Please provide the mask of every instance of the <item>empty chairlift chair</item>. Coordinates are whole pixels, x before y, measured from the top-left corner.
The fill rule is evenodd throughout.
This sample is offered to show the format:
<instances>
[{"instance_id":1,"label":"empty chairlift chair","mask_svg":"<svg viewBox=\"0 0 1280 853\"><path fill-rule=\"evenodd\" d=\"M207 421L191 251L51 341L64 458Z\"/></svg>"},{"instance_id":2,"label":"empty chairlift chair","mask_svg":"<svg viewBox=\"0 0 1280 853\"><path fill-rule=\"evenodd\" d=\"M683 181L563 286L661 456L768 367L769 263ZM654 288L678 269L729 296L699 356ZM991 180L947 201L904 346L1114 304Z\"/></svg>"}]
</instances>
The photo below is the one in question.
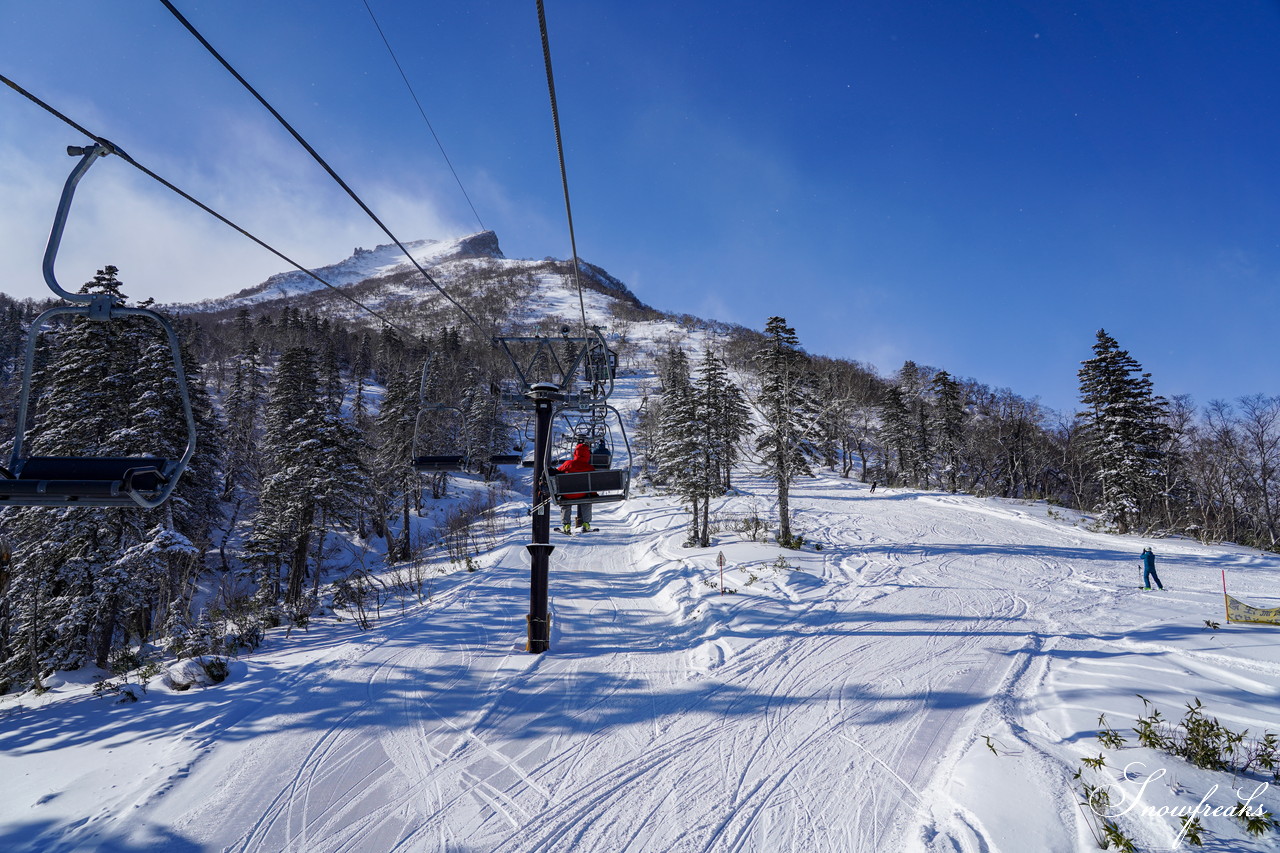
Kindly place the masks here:
<instances>
[{"instance_id":1,"label":"empty chairlift chair","mask_svg":"<svg viewBox=\"0 0 1280 853\"><path fill-rule=\"evenodd\" d=\"M422 369L417 410L415 418L411 452L412 466L419 473L462 471L467 465L467 458L462 449L462 440L466 433L466 422L465 413L460 407L426 402L431 391L433 356L427 358Z\"/></svg>"},{"instance_id":2,"label":"empty chairlift chair","mask_svg":"<svg viewBox=\"0 0 1280 853\"><path fill-rule=\"evenodd\" d=\"M66 182L44 257L44 278L54 294L75 305L58 305L43 312L32 324L28 334L17 416L16 435L7 467L0 467L0 505L37 506L136 506L146 508L157 507L169 498L195 451L196 429L177 337L171 324L161 315L148 309L123 306L117 296L106 294L70 294L59 285L54 274L54 264L76 185L95 160L111 152L105 146L96 144L87 148L68 148L68 153L81 158ZM87 322L117 322L130 317L147 319L162 328L171 353L176 385L185 417L186 443L183 453L175 459L151 455L129 457L28 455L27 450L27 428L38 338L54 318L64 315L84 317Z\"/></svg>"},{"instance_id":3,"label":"empty chairlift chair","mask_svg":"<svg viewBox=\"0 0 1280 853\"><path fill-rule=\"evenodd\" d=\"M465 453L460 450L459 439L465 432L465 415L460 407L442 406L424 406L419 409L415 423L415 431L412 461L413 468L420 473L455 472L465 470L468 461ZM447 428L442 431L437 423L434 430L424 425L424 416L429 418L442 416L444 420L457 425L458 429Z\"/></svg>"}]
</instances>

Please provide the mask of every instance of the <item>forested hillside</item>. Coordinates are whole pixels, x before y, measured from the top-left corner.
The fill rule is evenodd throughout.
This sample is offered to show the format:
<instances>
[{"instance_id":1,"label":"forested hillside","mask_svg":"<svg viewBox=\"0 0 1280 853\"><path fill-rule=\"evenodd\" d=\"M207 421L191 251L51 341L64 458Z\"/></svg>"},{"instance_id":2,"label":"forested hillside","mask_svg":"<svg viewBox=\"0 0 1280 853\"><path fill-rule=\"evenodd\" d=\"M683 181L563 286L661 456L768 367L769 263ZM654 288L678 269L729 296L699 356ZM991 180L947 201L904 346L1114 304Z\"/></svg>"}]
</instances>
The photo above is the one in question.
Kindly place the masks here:
<instances>
[{"instance_id":1,"label":"forested hillside","mask_svg":"<svg viewBox=\"0 0 1280 853\"><path fill-rule=\"evenodd\" d=\"M580 311L565 262L504 260L494 240L475 251L443 254L432 273L479 323L467 323L408 269L386 269L343 288L343 294L249 288L235 298L166 309L177 320L199 434L198 451L172 500L158 509L10 507L0 510L4 561L0 570L0 691L38 689L47 673L93 664L120 672L156 655L230 654L253 645L274 625L304 626L328 596L359 596L371 566L405 567L442 552L463 563L482 546L470 527L528 477L524 470L477 463L463 475L417 475L410 465L415 441L451 444L472 459L527 449L526 423L500 401L512 378L506 358L491 340L495 333L556 336ZM788 490L817 467L868 483L1027 499L1095 512L1100 529L1191 536L1276 550L1280 508L1280 398L1261 396L1204 405L1158 396L1158 383L1106 332L1081 342L1080 413L1051 412L1032 398L908 361L893 371L808 353L783 318L772 318L762 332L649 309L607 272L587 265L584 316L603 328L631 390L619 404L631 430L637 487L676 494L688 509L691 543L708 544L715 519L710 500L733 488L734 469L761 473L773 483L778 502L755 523L786 547L803 547L805 530L792 527ZM184 430L166 347L146 325L76 321L43 334L32 378L36 401L28 435L34 453L112 456L170 453ZM26 333L40 306L0 296L0 428L11 437ZM86 289L127 294L127 272L104 265ZM468 500L433 515L431 507L458 495L458 478L468 484ZM351 297L376 307L381 321L352 306ZM422 369L433 364L420 400Z\"/></svg>"}]
</instances>

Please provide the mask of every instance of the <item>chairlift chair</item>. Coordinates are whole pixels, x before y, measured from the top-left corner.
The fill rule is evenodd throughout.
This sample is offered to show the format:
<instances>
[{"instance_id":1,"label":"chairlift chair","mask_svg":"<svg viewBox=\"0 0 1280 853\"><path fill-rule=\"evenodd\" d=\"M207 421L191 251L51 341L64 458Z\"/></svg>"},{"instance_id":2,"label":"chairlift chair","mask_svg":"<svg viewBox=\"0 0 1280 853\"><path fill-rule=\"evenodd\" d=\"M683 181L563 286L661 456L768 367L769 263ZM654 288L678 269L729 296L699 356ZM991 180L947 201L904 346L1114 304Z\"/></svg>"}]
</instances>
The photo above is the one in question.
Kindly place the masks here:
<instances>
[{"instance_id":1,"label":"chairlift chair","mask_svg":"<svg viewBox=\"0 0 1280 853\"><path fill-rule=\"evenodd\" d=\"M515 371L515 388L504 391L503 402L517 407L532 409L533 404L525 391L539 381L550 381L566 399L584 402L603 402L611 395L616 374L617 354L606 346L602 328L593 326L580 337L572 337L568 325L562 327L560 337L536 335L530 336L498 336L493 339L494 345L502 348ZM587 392L574 391L575 382L583 380L591 387ZM518 358L513 346L522 354Z\"/></svg>"},{"instance_id":2,"label":"chairlift chair","mask_svg":"<svg viewBox=\"0 0 1280 853\"><path fill-rule=\"evenodd\" d=\"M489 463L496 466L518 466L522 464L525 454L524 450L525 442L519 440L511 449L510 453L499 453L491 454L488 458ZM491 435L491 439L495 437Z\"/></svg>"},{"instance_id":3,"label":"chairlift chair","mask_svg":"<svg viewBox=\"0 0 1280 853\"><path fill-rule=\"evenodd\" d=\"M502 466L513 465L521 465L523 461L523 454L516 453L510 454L494 454L489 457L489 461L493 464Z\"/></svg>"},{"instance_id":4,"label":"chairlift chair","mask_svg":"<svg viewBox=\"0 0 1280 853\"><path fill-rule=\"evenodd\" d=\"M603 343L603 339L597 329L598 341L592 341L584 362L584 369L586 380L589 384L600 384L611 383L616 379L617 369L617 352Z\"/></svg>"},{"instance_id":5,"label":"chairlift chair","mask_svg":"<svg viewBox=\"0 0 1280 853\"><path fill-rule=\"evenodd\" d=\"M419 404L415 419L412 455L412 463L414 470L420 473L458 472L466 469L473 462L461 448L462 439L467 433L467 418L463 408L444 404L431 404L426 402L433 356L424 365L420 385ZM448 452L441 453L424 451L442 449L427 447L432 443L423 424L424 417L430 413L448 413L444 416L453 421L451 428L440 431L448 436ZM492 454L486 458L489 463L495 465L518 465L522 463L523 453L512 453Z\"/></svg>"},{"instance_id":6,"label":"chairlift chair","mask_svg":"<svg viewBox=\"0 0 1280 853\"><path fill-rule=\"evenodd\" d=\"M464 470L467 464L466 452L459 452L462 438L466 433L466 417L462 408L443 404L428 404L426 400L434 356L429 356L423 366L420 382L418 405L415 417L411 456L413 469L420 473L454 472ZM451 429L429 431L424 426L424 418L429 414L443 414L454 422ZM444 449L449 452L437 452L442 449L433 439L442 432L448 437L450 446Z\"/></svg>"},{"instance_id":7,"label":"chairlift chair","mask_svg":"<svg viewBox=\"0 0 1280 853\"><path fill-rule=\"evenodd\" d=\"M195 451L196 428L177 336L168 319L150 309L121 306L119 298L108 294L77 294L66 291L57 281L53 267L77 184L97 158L112 153L106 145L95 144L86 148L68 147L68 155L82 157L65 183L44 257L43 272L47 286L61 299L76 304L55 306L40 314L29 328L17 415L16 432L8 465L0 468L0 506L121 506L156 507L168 500ZM116 457L88 456L33 456L26 453L26 435L37 344L41 334L53 318L65 315L80 316L91 322L112 322L128 317L141 317L162 327L169 346L186 425L186 446L181 456L175 459L154 456Z\"/></svg>"}]
</instances>

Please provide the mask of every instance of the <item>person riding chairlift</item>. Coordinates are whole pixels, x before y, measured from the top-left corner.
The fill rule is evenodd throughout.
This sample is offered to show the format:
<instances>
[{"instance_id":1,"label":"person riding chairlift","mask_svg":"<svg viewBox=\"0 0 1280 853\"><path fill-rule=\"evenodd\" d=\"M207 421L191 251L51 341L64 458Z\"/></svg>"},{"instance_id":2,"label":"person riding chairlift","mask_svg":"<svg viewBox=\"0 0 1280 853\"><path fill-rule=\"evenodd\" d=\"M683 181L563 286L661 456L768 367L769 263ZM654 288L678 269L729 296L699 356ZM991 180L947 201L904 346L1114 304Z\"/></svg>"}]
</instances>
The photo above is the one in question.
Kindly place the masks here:
<instances>
[{"instance_id":1,"label":"person riding chairlift","mask_svg":"<svg viewBox=\"0 0 1280 853\"><path fill-rule=\"evenodd\" d=\"M595 469L591 462L591 449L586 443L578 443L575 448L572 458L558 466L556 470L563 473L577 473L594 471ZM578 504L578 521L577 526L584 532L590 532L591 512L591 503ZM562 508L562 532L571 533L571 518L574 504L565 504ZM567 500L572 500L585 497L585 493L564 495Z\"/></svg>"},{"instance_id":2,"label":"person riding chairlift","mask_svg":"<svg viewBox=\"0 0 1280 853\"><path fill-rule=\"evenodd\" d=\"M610 467L611 457L611 451L606 444L604 438L600 438L591 452L592 461L593 465L598 463L606 469Z\"/></svg>"}]
</instances>

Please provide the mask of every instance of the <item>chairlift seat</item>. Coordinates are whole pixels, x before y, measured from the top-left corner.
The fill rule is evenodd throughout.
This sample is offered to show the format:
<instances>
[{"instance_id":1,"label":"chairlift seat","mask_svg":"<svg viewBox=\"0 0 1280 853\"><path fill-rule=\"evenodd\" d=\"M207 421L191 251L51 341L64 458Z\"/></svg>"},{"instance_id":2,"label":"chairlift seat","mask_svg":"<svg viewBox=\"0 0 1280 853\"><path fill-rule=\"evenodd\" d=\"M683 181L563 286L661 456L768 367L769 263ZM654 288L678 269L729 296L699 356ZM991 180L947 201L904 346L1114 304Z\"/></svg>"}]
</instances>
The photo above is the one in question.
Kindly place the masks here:
<instances>
[{"instance_id":1,"label":"chairlift seat","mask_svg":"<svg viewBox=\"0 0 1280 853\"><path fill-rule=\"evenodd\" d=\"M520 454L495 454L490 456L489 460L491 464L498 465L518 465L522 463L523 456Z\"/></svg>"},{"instance_id":2,"label":"chairlift seat","mask_svg":"<svg viewBox=\"0 0 1280 853\"><path fill-rule=\"evenodd\" d=\"M25 505L137 506L144 501L154 501L170 482L167 474L177 463L157 457L38 457L21 458L15 472L1 470L5 476L0 477L0 505Z\"/></svg>"},{"instance_id":3,"label":"chairlift seat","mask_svg":"<svg viewBox=\"0 0 1280 853\"><path fill-rule=\"evenodd\" d=\"M612 458L612 454L608 452L593 452L590 458L592 466L597 469L609 469Z\"/></svg>"},{"instance_id":4,"label":"chairlift seat","mask_svg":"<svg viewBox=\"0 0 1280 853\"><path fill-rule=\"evenodd\" d=\"M629 483L629 471L625 469L606 469L587 472L570 472L562 473L550 478L554 503L560 506L612 502L626 500Z\"/></svg>"},{"instance_id":5,"label":"chairlift seat","mask_svg":"<svg viewBox=\"0 0 1280 853\"><path fill-rule=\"evenodd\" d=\"M414 457L413 466L416 471L423 472L446 471L460 471L464 469L465 456L461 454L453 455L428 455Z\"/></svg>"}]
</instances>

